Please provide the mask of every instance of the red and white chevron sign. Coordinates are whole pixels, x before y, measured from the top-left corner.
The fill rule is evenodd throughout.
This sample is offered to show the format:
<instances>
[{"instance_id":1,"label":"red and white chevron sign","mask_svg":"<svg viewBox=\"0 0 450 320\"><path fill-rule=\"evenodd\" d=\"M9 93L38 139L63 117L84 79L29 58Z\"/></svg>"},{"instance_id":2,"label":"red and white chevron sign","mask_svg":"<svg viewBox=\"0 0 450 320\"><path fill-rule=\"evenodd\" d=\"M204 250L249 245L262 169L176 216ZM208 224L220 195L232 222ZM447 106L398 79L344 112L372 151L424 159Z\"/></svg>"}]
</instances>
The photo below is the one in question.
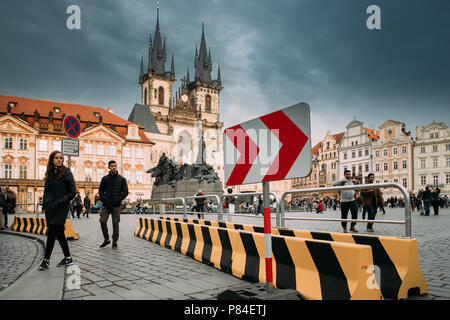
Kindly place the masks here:
<instances>
[{"instance_id":1,"label":"red and white chevron sign","mask_svg":"<svg viewBox=\"0 0 450 320\"><path fill-rule=\"evenodd\" d=\"M224 130L224 164L226 185L237 185L289 179L308 176L311 172L312 161L311 150L310 107L305 103L300 103L289 107L237 125Z\"/></svg>"}]
</instances>

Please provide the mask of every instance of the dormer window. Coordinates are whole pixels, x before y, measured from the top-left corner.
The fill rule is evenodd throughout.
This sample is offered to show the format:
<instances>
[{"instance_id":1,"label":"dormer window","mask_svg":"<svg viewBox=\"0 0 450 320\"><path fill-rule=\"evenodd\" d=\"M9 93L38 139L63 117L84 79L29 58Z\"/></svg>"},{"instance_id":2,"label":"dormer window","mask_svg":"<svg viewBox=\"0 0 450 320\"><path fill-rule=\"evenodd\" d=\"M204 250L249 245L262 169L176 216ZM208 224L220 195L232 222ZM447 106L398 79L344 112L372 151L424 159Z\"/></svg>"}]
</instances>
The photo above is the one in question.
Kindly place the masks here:
<instances>
[{"instance_id":1,"label":"dormer window","mask_svg":"<svg viewBox=\"0 0 450 320\"><path fill-rule=\"evenodd\" d=\"M94 112L94 116L96 117L100 117L100 113L98 112Z\"/></svg>"},{"instance_id":2,"label":"dormer window","mask_svg":"<svg viewBox=\"0 0 450 320\"><path fill-rule=\"evenodd\" d=\"M15 107L17 103L15 102L9 102L8 104L11 109Z\"/></svg>"},{"instance_id":3,"label":"dormer window","mask_svg":"<svg viewBox=\"0 0 450 320\"><path fill-rule=\"evenodd\" d=\"M59 107L54 107L54 111L55 113L59 113L61 111Z\"/></svg>"}]
</instances>

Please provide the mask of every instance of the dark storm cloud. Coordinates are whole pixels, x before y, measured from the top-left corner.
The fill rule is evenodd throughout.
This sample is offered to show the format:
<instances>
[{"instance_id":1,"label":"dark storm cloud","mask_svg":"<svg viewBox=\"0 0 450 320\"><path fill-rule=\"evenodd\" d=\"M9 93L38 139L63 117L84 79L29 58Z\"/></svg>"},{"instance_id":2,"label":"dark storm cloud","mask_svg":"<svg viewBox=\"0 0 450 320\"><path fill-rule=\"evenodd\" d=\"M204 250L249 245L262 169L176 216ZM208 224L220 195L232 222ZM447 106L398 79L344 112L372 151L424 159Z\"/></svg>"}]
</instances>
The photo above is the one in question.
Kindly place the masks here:
<instances>
[{"instance_id":1,"label":"dark storm cloud","mask_svg":"<svg viewBox=\"0 0 450 320\"><path fill-rule=\"evenodd\" d=\"M212 77L217 77L217 66L220 62L224 90L221 94L222 119L226 127L301 101L309 102L312 112L313 143L321 139L327 129L339 133L354 116L369 126L378 127L387 119L405 122L412 132L416 125L426 125L434 119L449 123L450 79L450 23L448 17L450 2L443 0L422 1L418 0L377 1L355 0L343 1L321 0L258 1L218 0L162 0L160 14L161 31L167 35L167 70L174 52L176 79L184 78L189 64L192 78L195 44L199 45L201 34L201 19L205 18L205 33L214 63ZM102 106L112 106L120 116L127 118L133 104L141 99L137 82L141 55L147 65L149 32L154 32L156 21L156 1L133 1L37 1L25 0L0 2L0 36L3 48L0 52L0 92L6 94ZM81 30L69 31L66 27L66 8L72 4L80 5L82 18ZM366 29L367 7L373 3L381 7L381 30Z\"/></svg>"}]
</instances>

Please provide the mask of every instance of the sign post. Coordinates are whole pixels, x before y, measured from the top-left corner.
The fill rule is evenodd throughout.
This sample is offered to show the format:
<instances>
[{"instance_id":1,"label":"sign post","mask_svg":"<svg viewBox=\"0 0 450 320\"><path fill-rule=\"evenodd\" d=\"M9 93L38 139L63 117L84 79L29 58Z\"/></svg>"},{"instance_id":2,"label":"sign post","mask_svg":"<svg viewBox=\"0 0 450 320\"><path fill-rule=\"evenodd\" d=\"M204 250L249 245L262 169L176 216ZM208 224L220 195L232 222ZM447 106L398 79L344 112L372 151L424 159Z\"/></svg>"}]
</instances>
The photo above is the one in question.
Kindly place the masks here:
<instances>
[{"instance_id":1,"label":"sign post","mask_svg":"<svg viewBox=\"0 0 450 320\"><path fill-rule=\"evenodd\" d=\"M72 115L67 115L63 120L63 128L65 133L69 139L62 138L62 151L63 155L68 155L68 167L70 170L71 162L71 156L79 156L79 143L78 138L81 133L82 129L81 123L79 119Z\"/></svg>"},{"instance_id":2,"label":"sign post","mask_svg":"<svg viewBox=\"0 0 450 320\"><path fill-rule=\"evenodd\" d=\"M272 255L270 196L269 181L275 181L309 176L312 169L311 135L310 120L310 110L307 103L299 103L294 105L232 127L224 129L224 165L226 186L258 183L262 183L263 191L263 205L265 244L266 285L269 291L273 286Z\"/></svg>"}]
</instances>

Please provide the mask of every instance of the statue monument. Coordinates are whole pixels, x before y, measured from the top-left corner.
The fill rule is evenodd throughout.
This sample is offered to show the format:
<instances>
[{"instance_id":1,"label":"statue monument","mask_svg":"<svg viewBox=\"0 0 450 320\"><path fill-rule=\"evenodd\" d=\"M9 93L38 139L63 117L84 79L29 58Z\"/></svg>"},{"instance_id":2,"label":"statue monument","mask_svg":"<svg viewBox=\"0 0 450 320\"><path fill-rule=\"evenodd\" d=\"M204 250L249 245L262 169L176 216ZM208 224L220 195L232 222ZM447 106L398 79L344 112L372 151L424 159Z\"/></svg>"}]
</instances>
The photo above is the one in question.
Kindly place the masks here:
<instances>
[{"instance_id":1,"label":"statue monument","mask_svg":"<svg viewBox=\"0 0 450 320\"><path fill-rule=\"evenodd\" d=\"M223 189L222 184L217 174L212 166L206 163L204 155L205 145L203 138L203 134L200 135L199 151L196 163L191 165L185 164L180 166L172 160L167 157L164 152L158 162L157 166L146 171L147 173L151 173L152 178L156 178L153 184L151 199L156 199L180 197L193 196L201 189L206 194L216 194L220 196L223 194Z\"/></svg>"}]
</instances>

